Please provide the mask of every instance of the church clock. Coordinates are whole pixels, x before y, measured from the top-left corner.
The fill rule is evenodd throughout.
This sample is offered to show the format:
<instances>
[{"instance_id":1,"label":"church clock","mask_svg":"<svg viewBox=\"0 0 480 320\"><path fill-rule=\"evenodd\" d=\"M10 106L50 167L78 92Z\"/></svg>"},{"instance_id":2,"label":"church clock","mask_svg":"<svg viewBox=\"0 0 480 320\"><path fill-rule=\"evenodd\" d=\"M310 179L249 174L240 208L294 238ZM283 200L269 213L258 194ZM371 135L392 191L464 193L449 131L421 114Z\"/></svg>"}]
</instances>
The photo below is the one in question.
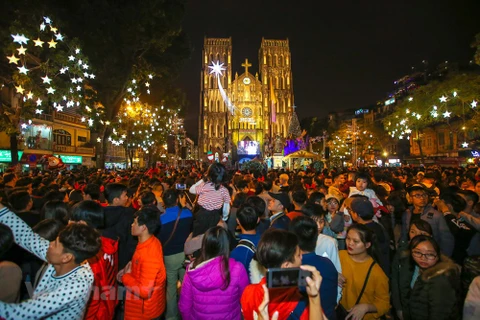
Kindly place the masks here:
<instances>
[{"instance_id":1,"label":"church clock","mask_svg":"<svg viewBox=\"0 0 480 320\"><path fill-rule=\"evenodd\" d=\"M243 82L245 85L249 85L251 82L250 78L249 77L245 77L243 80Z\"/></svg>"},{"instance_id":2,"label":"church clock","mask_svg":"<svg viewBox=\"0 0 480 320\"><path fill-rule=\"evenodd\" d=\"M244 117L248 117L247 118L252 116L253 114L253 112L251 108L247 107L246 107L242 109L242 114Z\"/></svg>"}]
</instances>

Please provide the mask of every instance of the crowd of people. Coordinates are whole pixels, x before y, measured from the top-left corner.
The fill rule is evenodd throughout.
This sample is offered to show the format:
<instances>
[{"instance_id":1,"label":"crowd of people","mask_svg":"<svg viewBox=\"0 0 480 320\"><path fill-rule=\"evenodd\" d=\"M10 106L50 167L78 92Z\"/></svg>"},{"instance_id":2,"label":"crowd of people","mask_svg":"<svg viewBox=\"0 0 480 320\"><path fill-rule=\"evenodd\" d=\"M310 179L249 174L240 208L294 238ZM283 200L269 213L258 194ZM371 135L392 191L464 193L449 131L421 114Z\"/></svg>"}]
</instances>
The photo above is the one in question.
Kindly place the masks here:
<instances>
[{"instance_id":1,"label":"crowd of people","mask_svg":"<svg viewBox=\"0 0 480 320\"><path fill-rule=\"evenodd\" d=\"M107 171L88 169L22 173L5 172L0 181L0 319L275 319L406 319L480 319L480 169L475 166L455 168L430 167L366 168L345 171L340 169L251 172L228 170L221 164L213 163L209 167L163 168L144 170ZM272 270L297 270L308 272L305 283L296 286L290 277L284 287L272 288L267 277Z\"/></svg>"}]
</instances>

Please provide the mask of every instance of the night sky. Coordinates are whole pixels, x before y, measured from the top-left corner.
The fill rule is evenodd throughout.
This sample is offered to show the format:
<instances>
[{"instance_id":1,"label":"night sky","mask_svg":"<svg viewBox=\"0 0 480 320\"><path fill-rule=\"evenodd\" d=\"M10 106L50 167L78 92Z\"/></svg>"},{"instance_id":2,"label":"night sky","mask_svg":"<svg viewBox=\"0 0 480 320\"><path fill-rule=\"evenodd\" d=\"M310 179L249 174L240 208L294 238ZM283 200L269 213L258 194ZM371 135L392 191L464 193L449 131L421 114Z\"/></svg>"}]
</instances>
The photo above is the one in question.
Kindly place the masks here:
<instances>
[{"instance_id":1,"label":"night sky","mask_svg":"<svg viewBox=\"0 0 480 320\"><path fill-rule=\"evenodd\" d=\"M258 52L262 38L281 39L289 38L292 61L293 87L299 119L309 116L324 117L329 111L367 106L384 99L387 93L393 89L393 81L409 73L413 65L418 67L425 58L431 66L446 60L466 63L473 58L474 50L469 47L475 35L480 32L480 0L464 0L450 1L442 0L392 1L388 0L352 1L307 1L279 0L275 1L219 0L190 0L187 5L183 24L193 46L192 57L185 64L177 84L186 92L188 100L186 122L187 133L196 139L198 132L198 116L200 87L201 55L204 37L233 37L232 71L241 74L244 69L241 64L246 57L254 65L248 70L254 74L258 71Z\"/></svg>"}]
</instances>

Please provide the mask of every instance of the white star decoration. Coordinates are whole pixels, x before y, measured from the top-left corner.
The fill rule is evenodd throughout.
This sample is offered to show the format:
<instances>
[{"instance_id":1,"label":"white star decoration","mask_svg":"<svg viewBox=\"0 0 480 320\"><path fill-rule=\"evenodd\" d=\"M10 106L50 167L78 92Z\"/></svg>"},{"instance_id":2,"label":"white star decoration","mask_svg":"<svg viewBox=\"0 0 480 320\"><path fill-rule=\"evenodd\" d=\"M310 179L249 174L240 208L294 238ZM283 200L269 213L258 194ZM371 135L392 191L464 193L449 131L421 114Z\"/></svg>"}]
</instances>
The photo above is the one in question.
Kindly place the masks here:
<instances>
[{"instance_id":1,"label":"white star decoration","mask_svg":"<svg viewBox=\"0 0 480 320\"><path fill-rule=\"evenodd\" d=\"M63 35L62 35L59 33L55 35L56 40L61 41L63 41L64 38Z\"/></svg>"},{"instance_id":2,"label":"white star decoration","mask_svg":"<svg viewBox=\"0 0 480 320\"><path fill-rule=\"evenodd\" d=\"M476 108L477 104L477 101L473 100L471 104L471 106L472 108Z\"/></svg>"},{"instance_id":3,"label":"white star decoration","mask_svg":"<svg viewBox=\"0 0 480 320\"><path fill-rule=\"evenodd\" d=\"M44 43L40 38L35 39L37 40L33 40L35 44L35 46L42 47Z\"/></svg>"},{"instance_id":4,"label":"white star decoration","mask_svg":"<svg viewBox=\"0 0 480 320\"><path fill-rule=\"evenodd\" d=\"M75 59L76 58L72 55L71 55L68 57L69 61L74 61Z\"/></svg>"},{"instance_id":5,"label":"white star decoration","mask_svg":"<svg viewBox=\"0 0 480 320\"><path fill-rule=\"evenodd\" d=\"M447 111L446 110L443 114L444 118L449 118L451 114L451 112Z\"/></svg>"},{"instance_id":6,"label":"white star decoration","mask_svg":"<svg viewBox=\"0 0 480 320\"><path fill-rule=\"evenodd\" d=\"M469 144L467 142L463 142L465 143L462 143L462 147L464 148L468 148Z\"/></svg>"},{"instance_id":7,"label":"white star decoration","mask_svg":"<svg viewBox=\"0 0 480 320\"><path fill-rule=\"evenodd\" d=\"M447 101L447 97L445 96L443 96L439 98L440 102L446 102Z\"/></svg>"},{"instance_id":8,"label":"white star decoration","mask_svg":"<svg viewBox=\"0 0 480 320\"><path fill-rule=\"evenodd\" d=\"M40 78L43 80L43 83L50 84L50 83L52 79L50 79L46 74L45 77Z\"/></svg>"},{"instance_id":9,"label":"white star decoration","mask_svg":"<svg viewBox=\"0 0 480 320\"><path fill-rule=\"evenodd\" d=\"M43 22L40 26L40 30L43 31L45 30L46 26Z\"/></svg>"},{"instance_id":10,"label":"white star decoration","mask_svg":"<svg viewBox=\"0 0 480 320\"><path fill-rule=\"evenodd\" d=\"M30 40L24 36L26 35L21 34L23 35L15 34L17 35L14 35L12 34L11 36L13 37L13 42L15 42L19 44L28 44L26 43Z\"/></svg>"},{"instance_id":11,"label":"white star decoration","mask_svg":"<svg viewBox=\"0 0 480 320\"><path fill-rule=\"evenodd\" d=\"M408 100L409 102L413 101L413 97L409 97Z\"/></svg>"},{"instance_id":12,"label":"white star decoration","mask_svg":"<svg viewBox=\"0 0 480 320\"><path fill-rule=\"evenodd\" d=\"M25 75L27 74L29 70L22 65L21 67L16 67L19 69L19 73L21 74L25 74Z\"/></svg>"},{"instance_id":13,"label":"white star decoration","mask_svg":"<svg viewBox=\"0 0 480 320\"><path fill-rule=\"evenodd\" d=\"M42 101L39 97L36 101L37 106L41 106L41 105L43 101Z\"/></svg>"},{"instance_id":14,"label":"white star decoration","mask_svg":"<svg viewBox=\"0 0 480 320\"><path fill-rule=\"evenodd\" d=\"M22 123L21 126L22 129L26 129L28 126L26 123Z\"/></svg>"},{"instance_id":15,"label":"white star decoration","mask_svg":"<svg viewBox=\"0 0 480 320\"><path fill-rule=\"evenodd\" d=\"M47 89L47 94L55 94L53 93L57 90L51 87L50 87L48 88Z\"/></svg>"},{"instance_id":16,"label":"white star decoration","mask_svg":"<svg viewBox=\"0 0 480 320\"><path fill-rule=\"evenodd\" d=\"M52 20L48 17L44 17L44 20L46 24L51 24L52 22Z\"/></svg>"},{"instance_id":17,"label":"white star decoration","mask_svg":"<svg viewBox=\"0 0 480 320\"><path fill-rule=\"evenodd\" d=\"M212 61L212 66L209 66L207 67L211 69L210 74L214 74L217 76L223 76L222 70L223 71L227 69L222 66L225 64L218 62L216 63Z\"/></svg>"},{"instance_id":18,"label":"white star decoration","mask_svg":"<svg viewBox=\"0 0 480 320\"><path fill-rule=\"evenodd\" d=\"M42 114L43 110L39 109L36 109L35 113L38 114Z\"/></svg>"}]
</instances>

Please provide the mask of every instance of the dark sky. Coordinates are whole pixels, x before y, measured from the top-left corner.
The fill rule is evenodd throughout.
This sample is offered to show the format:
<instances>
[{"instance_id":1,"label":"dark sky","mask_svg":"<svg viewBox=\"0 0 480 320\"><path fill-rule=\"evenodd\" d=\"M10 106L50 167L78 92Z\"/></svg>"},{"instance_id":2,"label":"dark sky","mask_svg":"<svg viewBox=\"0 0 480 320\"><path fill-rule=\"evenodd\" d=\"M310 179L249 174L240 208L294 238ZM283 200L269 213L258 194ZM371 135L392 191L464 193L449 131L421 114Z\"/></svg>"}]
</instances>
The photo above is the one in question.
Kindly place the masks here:
<instances>
[{"instance_id":1,"label":"dark sky","mask_svg":"<svg viewBox=\"0 0 480 320\"><path fill-rule=\"evenodd\" d=\"M455 1L439 0L384 0L356 1L296 0L258 1L242 0L189 0L183 24L193 46L192 58L187 61L179 78L179 86L185 90L189 102L186 119L188 133L196 138L198 134L198 117L202 50L204 37L233 37L232 72L244 73L241 64L246 57L253 65L251 73L258 71L258 51L262 37L276 39L289 38L292 61L293 87L299 119L309 116L325 116L329 111L366 106L384 98L393 87L393 81L409 73L412 66L419 66L422 60L427 59L432 66L444 60L464 62L472 59L474 51L470 46L475 34L480 32L480 0L459 0Z\"/></svg>"}]
</instances>

